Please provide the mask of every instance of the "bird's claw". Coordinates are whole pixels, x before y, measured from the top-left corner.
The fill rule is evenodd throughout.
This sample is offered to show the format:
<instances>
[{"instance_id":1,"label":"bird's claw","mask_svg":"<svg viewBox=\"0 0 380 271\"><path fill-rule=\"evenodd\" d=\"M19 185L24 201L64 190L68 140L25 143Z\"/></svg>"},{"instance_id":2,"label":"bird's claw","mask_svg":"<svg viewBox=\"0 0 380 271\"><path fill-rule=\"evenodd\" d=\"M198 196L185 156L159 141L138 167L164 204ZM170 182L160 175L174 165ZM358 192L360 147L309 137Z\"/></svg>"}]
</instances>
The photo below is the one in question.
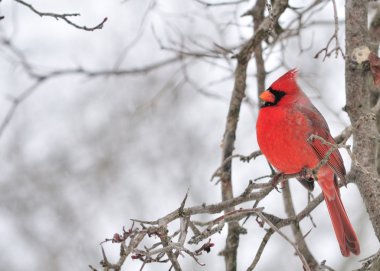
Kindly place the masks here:
<instances>
[{"instance_id":1,"label":"bird's claw","mask_svg":"<svg viewBox=\"0 0 380 271\"><path fill-rule=\"evenodd\" d=\"M278 192L280 192L278 188L277 189L277 185L283 182L284 180L283 178L284 174L282 173L278 173L274 175L271 181L271 183L274 189Z\"/></svg>"},{"instance_id":2,"label":"bird's claw","mask_svg":"<svg viewBox=\"0 0 380 271\"><path fill-rule=\"evenodd\" d=\"M300 178L305 179L305 180L308 179L313 179L313 178L312 174L309 173L309 169L305 167L304 168L303 167L299 173Z\"/></svg>"}]
</instances>

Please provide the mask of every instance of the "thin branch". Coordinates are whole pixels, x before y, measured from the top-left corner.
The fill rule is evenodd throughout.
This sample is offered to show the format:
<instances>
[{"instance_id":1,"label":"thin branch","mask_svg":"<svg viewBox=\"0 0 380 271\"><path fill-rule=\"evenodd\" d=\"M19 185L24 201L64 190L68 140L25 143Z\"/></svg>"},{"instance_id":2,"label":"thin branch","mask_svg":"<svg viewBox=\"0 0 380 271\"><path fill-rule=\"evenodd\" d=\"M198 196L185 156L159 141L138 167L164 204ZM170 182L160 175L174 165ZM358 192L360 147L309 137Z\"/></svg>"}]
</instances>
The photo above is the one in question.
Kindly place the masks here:
<instances>
[{"instance_id":1,"label":"thin branch","mask_svg":"<svg viewBox=\"0 0 380 271\"><path fill-rule=\"evenodd\" d=\"M54 18L58 20L62 20L76 28L79 29L87 31L92 31L100 29L102 29L104 25L108 18L106 17L98 24L92 27L82 26L75 23L69 18L74 17L80 16L80 14L78 13L65 13L61 14L50 12L43 12L39 11L30 4L24 1L20 0L14 0L14 1L27 7L32 11L38 15L42 17L50 17Z\"/></svg>"},{"instance_id":2,"label":"thin branch","mask_svg":"<svg viewBox=\"0 0 380 271\"><path fill-rule=\"evenodd\" d=\"M232 155L226 158L222 163L212 175L210 179L210 181L217 177L221 177L222 172L221 172L223 167L227 164L230 163L233 158L238 158L242 161L244 162L248 162L253 159L255 159L259 156L263 154L262 153L261 151L255 151L248 155L248 156L237 154Z\"/></svg>"},{"instance_id":3,"label":"thin branch","mask_svg":"<svg viewBox=\"0 0 380 271\"><path fill-rule=\"evenodd\" d=\"M345 139L347 141L351 136L353 131L352 126L349 126L345 128L339 135L334 138L334 139L337 144L341 144Z\"/></svg>"},{"instance_id":4,"label":"thin branch","mask_svg":"<svg viewBox=\"0 0 380 271\"><path fill-rule=\"evenodd\" d=\"M248 0L239 0L227 2L220 2L212 3L201 0L193 0L205 6L206 7L216 7L232 5L237 5L246 2L248 2Z\"/></svg>"},{"instance_id":5,"label":"thin branch","mask_svg":"<svg viewBox=\"0 0 380 271\"><path fill-rule=\"evenodd\" d=\"M21 50L16 47L10 40L2 39L1 43L13 53L18 59L25 71L35 82L23 91L19 96L10 98L11 105L5 114L5 116L0 123L0 139L4 132L13 118L19 106L42 86L46 82L61 76L80 75L90 77L109 76L144 75L155 70L175 63L183 59L178 56L171 57L142 67L139 67L126 69L108 70L88 70L81 67L70 69L59 69L44 73L38 73L34 71L32 66L28 61L26 57ZM182 84L183 82L178 83Z\"/></svg>"},{"instance_id":6,"label":"thin branch","mask_svg":"<svg viewBox=\"0 0 380 271\"><path fill-rule=\"evenodd\" d=\"M318 266L318 263L310 251L307 245L299 223L295 222L291 224L291 228L296 242L296 244L300 251L304 256L309 266L313 269L314 269L314 267ZM292 198L291 189L290 191L289 181L285 181L283 185L282 190L282 194L284 202L285 212L287 213L288 217L292 217L296 216L296 214L293 203Z\"/></svg>"},{"instance_id":7,"label":"thin branch","mask_svg":"<svg viewBox=\"0 0 380 271\"><path fill-rule=\"evenodd\" d=\"M361 260L359 261L362 263L362 267L360 269L356 269L353 271L374 271L379 270L380 266L380 251L378 251L378 252L372 255Z\"/></svg>"},{"instance_id":8,"label":"thin branch","mask_svg":"<svg viewBox=\"0 0 380 271\"><path fill-rule=\"evenodd\" d=\"M37 74L31 75L38 78L61 76L62 75L76 75L74 74L89 76L87 77L110 76L138 75L139 74L144 75L152 71L177 62L181 59L177 56L172 57L141 67L132 68L126 69L121 69L113 70L115 69L94 70L90 70L80 67L72 69L60 69L50 72L43 74Z\"/></svg>"},{"instance_id":9,"label":"thin branch","mask_svg":"<svg viewBox=\"0 0 380 271\"><path fill-rule=\"evenodd\" d=\"M115 63L114 68L115 70L120 68L121 65L125 59L126 56L131 50L141 39L146 28L144 27L146 23L149 13L151 13L157 5L157 3L155 0L151 0L148 4L148 6L143 14L138 28L136 32L137 32L134 38L127 44L118 58Z\"/></svg>"},{"instance_id":10,"label":"thin branch","mask_svg":"<svg viewBox=\"0 0 380 271\"><path fill-rule=\"evenodd\" d=\"M251 264L247 269L247 271L253 271L258 263L265 248L271 236L273 235L274 231L272 228L270 228L265 235L262 241L261 242L259 247Z\"/></svg>"},{"instance_id":11,"label":"thin branch","mask_svg":"<svg viewBox=\"0 0 380 271\"><path fill-rule=\"evenodd\" d=\"M308 263L305 258L301 252L298 248L296 244L293 242L281 231L265 216L261 213L257 213L258 216L264 221L276 232L282 237L290 244L291 244L296 251L298 256L300 259L303 265L304 270L307 271L311 271L311 269Z\"/></svg>"},{"instance_id":12,"label":"thin branch","mask_svg":"<svg viewBox=\"0 0 380 271\"><path fill-rule=\"evenodd\" d=\"M44 81L47 81L44 79L40 79L42 80L38 80L20 94L18 97L14 98L10 98L11 103L12 103L0 125L0 139L10 122L13 118L15 113L18 108L29 96L33 94Z\"/></svg>"},{"instance_id":13,"label":"thin branch","mask_svg":"<svg viewBox=\"0 0 380 271\"><path fill-rule=\"evenodd\" d=\"M339 28L339 21L337 11L336 1L332 0L334 14L334 18L335 30L333 34L327 43L326 47L317 52L314 58L318 58L320 54L324 52L324 54L323 61L333 53L335 52L335 57L337 58L340 52L344 60L345 56L344 53L340 45L338 36ZM331 43L335 40L335 47L331 49L329 48Z\"/></svg>"}]
</instances>

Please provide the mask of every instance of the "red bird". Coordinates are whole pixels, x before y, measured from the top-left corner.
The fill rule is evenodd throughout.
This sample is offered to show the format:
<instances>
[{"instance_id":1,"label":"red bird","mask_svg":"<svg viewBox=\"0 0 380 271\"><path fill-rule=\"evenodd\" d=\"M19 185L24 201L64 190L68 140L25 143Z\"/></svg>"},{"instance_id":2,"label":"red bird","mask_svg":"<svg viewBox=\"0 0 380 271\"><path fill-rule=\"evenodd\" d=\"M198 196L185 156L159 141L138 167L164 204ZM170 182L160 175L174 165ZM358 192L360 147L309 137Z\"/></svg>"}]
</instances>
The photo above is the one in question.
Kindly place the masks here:
<instances>
[{"instance_id":1,"label":"red bird","mask_svg":"<svg viewBox=\"0 0 380 271\"><path fill-rule=\"evenodd\" d=\"M292 174L315 168L324 157L331 147L324 143L319 139L308 140L311 135L316 135L331 143L335 143L324 118L299 87L296 82L297 70L293 69L287 72L273 83L260 97L264 102L259 112L256 128L259 147L270 163L279 171L286 174ZM328 163L321 167L317 173L317 180L322 190L337 239L343 256L349 256L351 252L357 256L360 252L359 242L342 203L336 177L345 183L345 168L339 150L335 150L329 157ZM304 176L299 179L302 184L311 191L314 187L314 180L310 177Z\"/></svg>"}]
</instances>

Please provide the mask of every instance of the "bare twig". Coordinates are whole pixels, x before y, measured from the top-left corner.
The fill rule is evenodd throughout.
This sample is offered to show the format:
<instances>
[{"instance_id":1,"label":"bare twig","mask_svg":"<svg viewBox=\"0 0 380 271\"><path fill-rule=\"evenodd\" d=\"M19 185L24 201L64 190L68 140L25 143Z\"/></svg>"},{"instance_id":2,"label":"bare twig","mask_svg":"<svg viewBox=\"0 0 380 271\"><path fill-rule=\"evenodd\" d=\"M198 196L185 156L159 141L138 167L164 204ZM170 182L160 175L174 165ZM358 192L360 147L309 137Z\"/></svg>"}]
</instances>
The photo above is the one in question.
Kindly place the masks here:
<instances>
[{"instance_id":1,"label":"bare twig","mask_svg":"<svg viewBox=\"0 0 380 271\"><path fill-rule=\"evenodd\" d=\"M10 98L11 104L11 105L6 114L3 120L0 125L0 139L13 117L17 109L20 105L22 103L31 95L33 94L44 81L47 81L44 79L40 79L42 80L38 80L20 94L18 97L14 98Z\"/></svg>"},{"instance_id":2,"label":"bare twig","mask_svg":"<svg viewBox=\"0 0 380 271\"><path fill-rule=\"evenodd\" d=\"M228 157L223 161L221 165L212 175L210 181L217 177L220 177L221 171L223 167L224 166L228 163L230 163L233 158L238 158L242 161L244 162L248 162L253 159L255 159L259 156L263 154L262 153L261 151L255 151L250 154L251 155L246 156L238 154L235 154Z\"/></svg>"},{"instance_id":3,"label":"bare twig","mask_svg":"<svg viewBox=\"0 0 380 271\"><path fill-rule=\"evenodd\" d=\"M344 140L345 142L351 137L352 133L352 126L349 126L345 128L339 135L334 138L334 139L337 144L341 144Z\"/></svg>"},{"instance_id":4,"label":"bare twig","mask_svg":"<svg viewBox=\"0 0 380 271\"><path fill-rule=\"evenodd\" d=\"M318 58L320 54L324 52L324 54L323 61L333 53L335 52L335 57L337 58L340 52L344 60L345 56L344 53L340 45L338 36L339 28L339 23L337 11L336 1L332 0L334 14L335 30L333 34L327 43L326 47L321 49L321 50L316 53L315 58ZM329 48L331 43L335 40L335 47L331 49Z\"/></svg>"},{"instance_id":5,"label":"bare twig","mask_svg":"<svg viewBox=\"0 0 380 271\"><path fill-rule=\"evenodd\" d=\"M54 18L58 20L62 20L76 28L87 31L92 31L100 29L102 29L104 25L108 18L106 17L98 24L92 27L82 26L75 23L69 18L74 17L80 16L80 14L78 13L65 13L61 14L50 12L43 12L39 11L30 4L24 1L20 0L13 0L27 7L32 11L38 15L42 17L50 17Z\"/></svg>"},{"instance_id":6,"label":"bare twig","mask_svg":"<svg viewBox=\"0 0 380 271\"><path fill-rule=\"evenodd\" d=\"M374 271L379 269L380 267L380 251L378 251L378 252L372 255L361 260L359 261L362 263L362 267L353 271Z\"/></svg>"},{"instance_id":7,"label":"bare twig","mask_svg":"<svg viewBox=\"0 0 380 271\"><path fill-rule=\"evenodd\" d=\"M310 251L307 245L299 223L295 222L291 224L291 228L295 239L295 242L300 251L303 255L309 266L313 269L317 266L318 266L318 263ZM282 195L283 197L285 210L288 216L288 217L292 217L296 216L296 214L293 203L291 191L289 185L289 181L285 181L283 185L282 190Z\"/></svg>"},{"instance_id":8,"label":"bare twig","mask_svg":"<svg viewBox=\"0 0 380 271\"><path fill-rule=\"evenodd\" d=\"M255 268L260 259L265 247L267 244L270 238L274 232L275 231L271 228L270 228L265 235L263 239L260 244L260 245L256 253L252 263L251 264L247 269L247 271L253 271Z\"/></svg>"},{"instance_id":9,"label":"bare twig","mask_svg":"<svg viewBox=\"0 0 380 271\"><path fill-rule=\"evenodd\" d=\"M265 216L261 213L258 213L258 216L264 221L276 232L282 237L290 244L291 244L296 251L298 256L300 259L303 265L303 267L305 270L306 271L311 271L311 269L309 265L304 256L298 248L296 244L292 241L281 231Z\"/></svg>"},{"instance_id":10,"label":"bare twig","mask_svg":"<svg viewBox=\"0 0 380 271\"><path fill-rule=\"evenodd\" d=\"M181 61L180 56L175 56L140 67L125 69L118 69L116 70L112 69L106 70L108 69L93 71L95 70L89 70L81 67L69 69L57 69L46 73L36 72L25 56L10 40L2 39L1 43L15 55L27 74L35 81L18 96L10 98L11 105L0 124L0 139L4 132L13 118L19 106L34 93L44 84L49 81L63 76L78 75L90 77L107 76L119 76L144 75L155 70Z\"/></svg>"},{"instance_id":11,"label":"bare twig","mask_svg":"<svg viewBox=\"0 0 380 271\"><path fill-rule=\"evenodd\" d=\"M205 6L206 7L216 7L232 5L236 5L241 3L248 2L248 0L241 0L221 2L220 1L218 2L212 3L201 0L193 0Z\"/></svg>"},{"instance_id":12,"label":"bare twig","mask_svg":"<svg viewBox=\"0 0 380 271\"><path fill-rule=\"evenodd\" d=\"M144 27L146 23L149 13L152 12L157 5L157 3L155 0L151 0L148 4L147 8L142 16L137 32L135 36L129 44L125 46L125 47L120 55L116 61L114 67L115 70L119 69L124 60L126 56L131 50L141 39L146 28Z\"/></svg>"}]
</instances>

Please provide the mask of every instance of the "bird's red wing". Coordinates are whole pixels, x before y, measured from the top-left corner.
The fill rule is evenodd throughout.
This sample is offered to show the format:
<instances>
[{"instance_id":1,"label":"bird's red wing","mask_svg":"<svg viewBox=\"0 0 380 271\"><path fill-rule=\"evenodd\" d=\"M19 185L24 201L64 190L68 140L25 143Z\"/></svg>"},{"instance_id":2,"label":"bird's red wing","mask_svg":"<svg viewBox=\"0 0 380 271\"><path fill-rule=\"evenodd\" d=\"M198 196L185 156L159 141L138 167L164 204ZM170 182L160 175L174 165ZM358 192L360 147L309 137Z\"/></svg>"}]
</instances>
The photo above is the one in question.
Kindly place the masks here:
<instances>
[{"instance_id":1,"label":"bird's red wing","mask_svg":"<svg viewBox=\"0 0 380 271\"><path fill-rule=\"evenodd\" d=\"M318 111L311 103L307 106L298 105L298 109L309 119L313 132L312 134L319 136L325 139L328 143L337 144L333 138L330 133L328 126L325 120L319 111ZM345 175L346 173L344 165L343 160L338 149L336 149L329 157L328 164L338 176L343 183L346 183ZM320 159L323 159L332 146L329 145L319 139L315 138L310 143L315 152Z\"/></svg>"},{"instance_id":2,"label":"bird's red wing","mask_svg":"<svg viewBox=\"0 0 380 271\"><path fill-rule=\"evenodd\" d=\"M343 183L346 183L345 176L346 173L342 158L337 148L329 157L329 159L327 163L334 171L338 176ZM312 147L316 153L318 157L322 160L326 155L332 147L321 140L317 138L314 138L310 143ZM335 144L334 140L330 134L326 134L327 138L323 137L326 141L330 143Z\"/></svg>"}]
</instances>

